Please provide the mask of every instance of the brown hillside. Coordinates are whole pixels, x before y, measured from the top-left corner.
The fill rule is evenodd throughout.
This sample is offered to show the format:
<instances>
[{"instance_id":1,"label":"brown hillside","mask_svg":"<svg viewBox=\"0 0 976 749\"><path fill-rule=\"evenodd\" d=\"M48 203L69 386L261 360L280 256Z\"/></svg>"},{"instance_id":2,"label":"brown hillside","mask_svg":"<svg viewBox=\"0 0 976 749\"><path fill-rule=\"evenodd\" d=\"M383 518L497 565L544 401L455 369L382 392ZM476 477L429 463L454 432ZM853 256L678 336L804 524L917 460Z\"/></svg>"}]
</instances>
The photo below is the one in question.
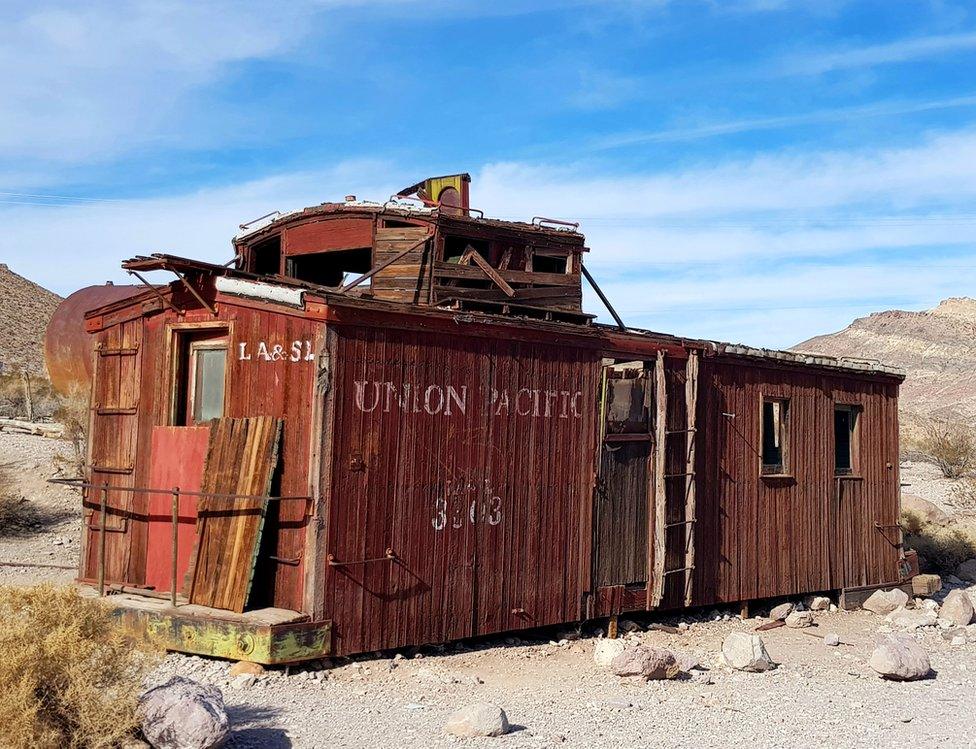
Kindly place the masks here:
<instances>
[{"instance_id":1,"label":"brown hillside","mask_svg":"<svg viewBox=\"0 0 976 749\"><path fill-rule=\"evenodd\" d=\"M4 264L0 263L0 373L23 367L34 373L45 374L43 342L46 326L61 300L59 296L13 272Z\"/></svg>"},{"instance_id":2,"label":"brown hillside","mask_svg":"<svg viewBox=\"0 0 976 749\"><path fill-rule=\"evenodd\" d=\"M915 417L961 418L976 422L976 298L952 298L943 301L933 309L920 312L892 311L879 312L857 320L840 332L816 337L794 346L794 350L876 360L905 369L907 377L901 391L901 410L911 420Z\"/></svg>"}]
</instances>

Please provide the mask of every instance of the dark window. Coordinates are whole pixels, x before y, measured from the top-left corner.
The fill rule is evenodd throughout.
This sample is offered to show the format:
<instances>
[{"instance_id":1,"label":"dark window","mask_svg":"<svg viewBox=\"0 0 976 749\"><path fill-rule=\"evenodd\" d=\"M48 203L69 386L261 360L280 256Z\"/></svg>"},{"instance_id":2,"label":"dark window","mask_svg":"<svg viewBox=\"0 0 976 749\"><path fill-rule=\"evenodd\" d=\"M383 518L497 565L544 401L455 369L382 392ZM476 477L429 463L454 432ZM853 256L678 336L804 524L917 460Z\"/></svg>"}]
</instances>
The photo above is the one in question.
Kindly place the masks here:
<instances>
[{"instance_id":1,"label":"dark window","mask_svg":"<svg viewBox=\"0 0 976 749\"><path fill-rule=\"evenodd\" d=\"M857 469L857 439L859 431L859 406L836 404L834 410L835 467L835 475L850 475L855 473Z\"/></svg>"},{"instance_id":2,"label":"dark window","mask_svg":"<svg viewBox=\"0 0 976 749\"><path fill-rule=\"evenodd\" d=\"M568 271L568 255L562 254L542 254L537 250L533 253L532 260L532 271L537 272L559 274L566 274Z\"/></svg>"},{"instance_id":3,"label":"dark window","mask_svg":"<svg viewBox=\"0 0 976 749\"><path fill-rule=\"evenodd\" d=\"M762 401L762 432L761 436L762 452L762 474L786 474L788 470L788 427L789 401L785 399L767 399Z\"/></svg>"},{"instance_id":4,"label":"dark window","mask_svg":"<svg viewBox=\"0 0 976 749\"><path fill-rule=\"evenodd\" d=\"M251 250L251 272L264 275L272 275L281 273L281 243L280 234L257 243Z\"/></svg>"},{"instance_id":5,"label":"dark window","mask_svg":"<svg viewBox=\"0 0 976 749\"><path fill-rule=\"evenodd\" d=\"M368 247L361 249L333 251L292 256L287 258L287 275L296 279L323 286L336 287L343 285L344 280L352 280L347 276L357 276L367 272L371 269L372 252Z\"/></svg>"},{"instance_id":6,"label":"dark window","mask_svg":"<svg viewBox=\"0 0 976 749\"><path fill-rule=\"evenodd\" d=\"M203 423L223 416L224 411L225 387L227 360L227 341L223 330L216 334L212 332L178 334L177 343L178 359L174 392L174 405L173 424L179 426L187 426Z\"/></svg>"}]
</instances>

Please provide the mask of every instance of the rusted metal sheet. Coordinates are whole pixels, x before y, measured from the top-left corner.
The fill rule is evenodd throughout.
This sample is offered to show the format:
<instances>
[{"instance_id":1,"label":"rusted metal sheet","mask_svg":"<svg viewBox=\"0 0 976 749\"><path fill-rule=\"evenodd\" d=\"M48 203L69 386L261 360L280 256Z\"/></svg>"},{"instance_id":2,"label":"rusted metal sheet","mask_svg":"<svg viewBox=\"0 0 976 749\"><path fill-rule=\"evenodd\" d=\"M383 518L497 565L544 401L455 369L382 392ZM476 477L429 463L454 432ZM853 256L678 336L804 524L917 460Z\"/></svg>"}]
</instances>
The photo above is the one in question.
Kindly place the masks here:
<instances>
[{"instance_id":1,"label":"rusted metal sheet","mask_svg":"<svg viewBox=\"0 0 976 749\"><path fill-rule=\"evenodd\" d=\"M333 459L331 465L332 501L328 517L328 545L331 561L325 580L326 609L334 614L334 651L344 653L429 642L579 619L586 580L592 464L584 458L594 450L598 361L593 351L474 337L352 326L339 328L334 387Z\"/></svg>"},{"instance_id":2,"label":"rusted metal sheet","mask_svg":"<svg viewBox=\"0 0 976 749\"><path fill-rule=\"evenodd\" d=\"M101 286L91 286L76 291L62 301L49 322L45 336L45 358L49 377L55 390L64 395L76 393L86 396L90 392L93 362L93 340L86 330L84 316L88 310L130 297L145 290L143 286L135 286L106 284Z\"/></svg>"}]
</instances>

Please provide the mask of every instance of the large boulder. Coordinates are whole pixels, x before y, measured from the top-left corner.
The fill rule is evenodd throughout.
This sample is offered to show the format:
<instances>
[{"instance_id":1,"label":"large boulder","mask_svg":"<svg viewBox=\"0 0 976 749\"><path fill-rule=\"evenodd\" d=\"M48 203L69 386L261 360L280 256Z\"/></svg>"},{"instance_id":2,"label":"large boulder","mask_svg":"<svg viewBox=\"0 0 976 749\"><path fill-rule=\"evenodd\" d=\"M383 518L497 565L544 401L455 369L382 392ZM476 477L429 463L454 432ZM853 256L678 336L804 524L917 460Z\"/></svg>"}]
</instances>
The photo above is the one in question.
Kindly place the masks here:
<instances>
[{"instance_id":1,"label":"large boulder","mask_svg":"<svg viewBox=\"0 0 976 749\"><path fill-rule=\"evenodd\" d=\"M787 616L785 620L786 626L792 628L804 628L811 627L814 623L814 614L810 611L794 611Z\"/></svg>"},{"instance_id":2,"label":"large boulder","mask_svg":"<svg viewBox=\"0 0 976 749\"><path fill-rule=\"evenodd\" d=\"M934 503L915 495L902 492L901 498L901 506L903 511L912 513L928 523L945 524L950 520L949 516Z\"/></svg>"},{"instance_id":3,"label":"large boulder","mask_svg":"<svg viewBox=\"0 0 976 749\"><path fill-rule=\"evenodd\" d=\"M939 613L939 617L949 621L958 626L967 626L972 622L974 615L974 609L972 601L969 596L964 590L956 589L949 592L943 602Z\"/></svg>"},{"instance_id":4,"label":"large boulder","mask_svg":"<svg viewBox=\"0 0 976 749\"><path fill-rule=\"evenodd\" d=\"M903 681L907 681L925 678L931 671L930 661L926 652L909 634L893 634L888 636L875 649L868 662L869 666L884 678Z\"/></svg>"},{"instance_id":5,"label":"large boulder","mask_svg":"<svg viewBox=\"0 0 976 749\"><path fill-rule=\"evenodd\" d=\"M176 675L164 683L145 692L139 699L139 714L142 733L155 749L213 749L222 745L229 734L230 726L221 691L214 686L204 685Z\"/></svg>"},{"instance_id":6,"label":"large boulder","mask_svg":"<svg viewBox=\"0 0 976 749\"><path fill-rule=\"evenodd\" d=\"M886 620L893 628L905 631L913 631L920 628L934 626L938 623L938 616L934 611L927 609L920 609L910 610L903 607L900 607L886 616Z\"/></svg>"},{"instance_id":7,"label":"large boulder","mask_svg":"<svg viewBox=\"0 0 976 749\"><path fill-rule=\"evenodd\" d=\"M445 726L445 730L448 734L463 738L476 737L495 737L505 735L510 729L506 713L501 707L486 703L476 703L460 709L450 715Z\"/></svg>"},{"instance_id":8,"label":"large boulder","mask_svg":"<svg viewBox=\"0 0 976 749\"><path fill-rule=\"evenodd\" d=\"M760 672L772 669L774 665L764 646L762 639L757 635L744 632L733 632L728 635L722 644L722 655L727 665L738 670L754 672Z\"/></svg>"},{"instance_id":9,"label":"large boulder","mask_svg":"<svg viewBox=\"0 0 976 749\"><path fill-rule=\"evenodd\" d=\"M601 639L596 641L594 648L594 660L598 665L606 667L610 666L615 658L625 650L627 645L625 641L621 639Z\"/></svg>"},{"instance_id":10,"label":"large boulder","mask_svg":"<svg viewBox=\"0 0 976 749\"><path fill-rule=\"evenodd\" d=\"M956 572L956 576L962 580L970 582L976 582L976 558L974 558L966 561L959 565Z\"/></svg>"},{"instance_id":11,"label":"large boulder","mask_svg":"<svg viewBox=\"0 0 976 749\"><path fill-rule=\"evenodd\" d=\"M638 645L625 650L613 659L611 666L616 676L629 677L642 677L649 680L658 680L672 678L680 671L675 656L670 650L642 645Z\"/></svg>"},{"instance_id":12,"label":"large boulder","mask_svg":"<svg viewBox=\"0 0 976 749\"><path fill-rule=\"evenodd\" d=\"M898 588L888 590L876 590L862 603L862 608L881 616L885 616L896 610L897 608L905 606L909 600L908 594Z\"/></svg>"}]
</instances>

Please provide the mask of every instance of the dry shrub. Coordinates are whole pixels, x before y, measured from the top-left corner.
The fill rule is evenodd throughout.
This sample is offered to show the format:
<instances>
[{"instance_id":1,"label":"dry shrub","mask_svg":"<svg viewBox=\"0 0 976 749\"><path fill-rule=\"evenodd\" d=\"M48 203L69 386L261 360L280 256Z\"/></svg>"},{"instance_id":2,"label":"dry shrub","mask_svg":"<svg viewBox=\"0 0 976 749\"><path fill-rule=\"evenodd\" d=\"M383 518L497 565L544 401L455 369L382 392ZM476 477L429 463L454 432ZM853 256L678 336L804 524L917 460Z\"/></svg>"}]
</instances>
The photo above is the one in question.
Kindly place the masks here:
<instances>
[{"instance_id":1,"label":"dry shrub","mask_svg":"<svg viewBox=\"0 0 976 749\"><path fill-rule=\"evenodd\" d=\"M0 587L0 686L0 722L3 746L48 748L67 747L74 749L116 746L135 733L137 699L144 674L155 663L155 655L145 643L135 642L125 635L102 603L80 597L76 590L47 584L31 588Z\"/></svg>"},{"instance_id":2,"label":"dry shrub","mask_svg":"<svg viewBox=\"0 0 976 749\"><path fill-rule=\"evenodd\" d=\"M959 482L951 491L951 495L952 503L958 508L964 510L976 510L976 478L969 477Z\"/></svg>"},{"instance_id":3,"label":"dry shrub","mask_svg":"<svg viewBox=\"0 0 976 749\"><path fill-rule=\"evenodd\" d=\"M49 418L57 406L57 398L49 381L44 377L33 374L29 376L30 398L29 406L23 373L18 368L0 374L0 417L19 418L26 418L29 411L33 411L34 420Z\"/></svg>"},{"instance_id":4,"label":"dry shrub","mask_svg":"<svg viewBox=\"0 0 976 749\"><path fill-rule=\"evenodd\" d=\"M976 434L971 427L961 422L939 421L932 421L927 424L918 445L926 457L938 466L946 478L960 478L971 474L976 467Z\"/></svg>"},{"instance_id":5,"label":"dry shrub","mask_svg":"<svg viewBox=\"0 0 976 749\"><path fill-rule=\"evenodd\" d=\"M73 477L84 477L86 447L89 423L89 400L87 392L74 386L68 394L58 396L57 405L53 414L53 419L64 427L62 438L70 443L72 448L70 457L66 458L56 454L54 461L59 471Z\"/></svg>"},{"instance_id":6,"label":"dry shrub","mask_svg":"<svg viewBox=\"0 0 976 749\"><path fill-rule=\"evenodd\" d=\"M942 574L954 573L960 564L969 559L976 558L976 527L959 525L945 526L934 523L927 523L915 513L902 512L901 518L905 547L918 552L921 571Z\"/></svg>"}]
</instances>

